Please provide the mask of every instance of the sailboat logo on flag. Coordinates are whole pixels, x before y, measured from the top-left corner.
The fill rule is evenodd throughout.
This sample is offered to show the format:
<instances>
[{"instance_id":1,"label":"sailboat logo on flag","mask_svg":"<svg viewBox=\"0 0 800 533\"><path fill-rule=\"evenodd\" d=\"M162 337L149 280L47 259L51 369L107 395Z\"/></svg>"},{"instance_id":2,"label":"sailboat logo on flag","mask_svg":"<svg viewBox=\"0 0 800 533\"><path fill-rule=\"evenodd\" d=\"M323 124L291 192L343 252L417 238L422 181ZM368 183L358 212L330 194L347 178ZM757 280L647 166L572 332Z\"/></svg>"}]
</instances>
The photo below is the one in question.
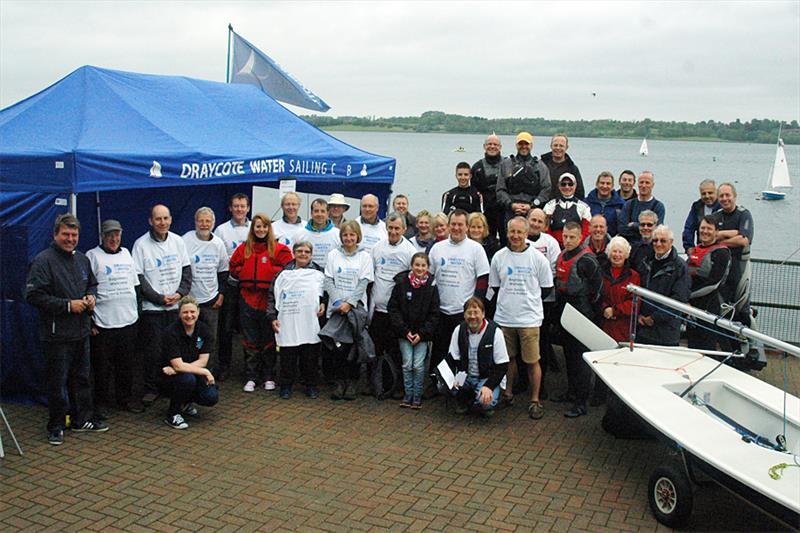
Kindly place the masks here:
<instances>
[{"instance_id":1,"label":"sailboat logo on flag","mask_svg":"<svg viewBox=\"0 0 800 533\"><path fill-rule=\"evenodd\" d=\"M150 169L149 173L149 177L156 178L162 178L161 167L160 163L154 160Z\"/></svg>"},{"instance_id":2,"label":"sailboat logo on flag","mask_svg":"<svg viewBox=\"0 0 800 533\"><path fill-rule=\"evenodd\" d=\"M235 32L231 31L232 39L232 50L230 82L254 85L276 100L315 111L325 112L331 108L323 100L307 89L295 78L283 69L272 59Z\"/></svg>"}]
</instances>

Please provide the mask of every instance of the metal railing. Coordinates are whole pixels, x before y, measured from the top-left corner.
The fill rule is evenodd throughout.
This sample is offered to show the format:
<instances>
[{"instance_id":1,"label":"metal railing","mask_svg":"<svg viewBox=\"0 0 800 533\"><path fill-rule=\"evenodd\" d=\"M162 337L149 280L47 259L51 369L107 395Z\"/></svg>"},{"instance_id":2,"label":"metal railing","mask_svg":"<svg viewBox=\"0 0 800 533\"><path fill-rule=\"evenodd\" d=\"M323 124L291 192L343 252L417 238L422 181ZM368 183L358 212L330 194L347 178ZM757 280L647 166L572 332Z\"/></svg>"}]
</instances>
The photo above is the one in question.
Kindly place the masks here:
<instances>
[{"instance_id":1,"label":"metal railing","mask_svg":"<svg viewBox=\"0 0 800 533\"><path fill-rule=\"evenodd\" d=\"M757 322L758 330L768 335L796 345L800 345L800 262L759 259L752 258L751 292L751 307L758 311Z\"/></svg>"}]
</instances>

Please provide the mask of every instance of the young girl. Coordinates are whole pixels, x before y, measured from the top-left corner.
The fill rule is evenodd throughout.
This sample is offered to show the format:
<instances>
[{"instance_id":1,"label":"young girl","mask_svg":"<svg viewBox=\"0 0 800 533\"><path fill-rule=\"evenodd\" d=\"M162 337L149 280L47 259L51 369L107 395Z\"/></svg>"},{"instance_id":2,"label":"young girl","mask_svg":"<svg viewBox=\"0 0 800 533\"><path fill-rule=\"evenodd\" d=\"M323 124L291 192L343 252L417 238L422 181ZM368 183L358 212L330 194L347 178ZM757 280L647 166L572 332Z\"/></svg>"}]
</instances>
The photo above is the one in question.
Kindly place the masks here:
<instances>
[{"instance_id":1,"label":"young girl","mask_svg":"<svg viewBox=\"0 0 800 533\"><path fill-rule=\"evenodd\" d=\"M399 340L399 348L402 355L402 363L405 393L404 398L400 406L420 409L428 342L432 339L437 326L439 311L439 298L437 288L434 284L434 277L429 274L429 258L423 251L412 255L411 270L399 273L395 278L395 286L387 307L393 331Z\"/></svg>"}]
</instances>

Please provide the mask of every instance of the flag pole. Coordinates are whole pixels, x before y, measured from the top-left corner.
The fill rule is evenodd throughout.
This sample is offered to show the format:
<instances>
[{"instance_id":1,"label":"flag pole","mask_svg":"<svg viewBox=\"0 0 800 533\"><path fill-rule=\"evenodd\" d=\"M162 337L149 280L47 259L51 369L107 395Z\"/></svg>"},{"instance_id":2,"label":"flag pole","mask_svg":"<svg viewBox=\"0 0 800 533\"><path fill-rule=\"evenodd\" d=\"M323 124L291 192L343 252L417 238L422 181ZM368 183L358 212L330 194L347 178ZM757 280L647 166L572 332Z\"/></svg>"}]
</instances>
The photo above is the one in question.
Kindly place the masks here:
<instances>
[{"instance_id":1,"label":"flag pole","mask_svg":"<svg viewBox=\"0 0 800 533\"><path fill-rule=\"evenodd\" d=\"M226 73L226 83L230 83L230 63L231 59L230 55L231 43L231 34L233 30L232 26L229 22L228 29L228 41L227 50Z\"/></svg>"}]
</instances>

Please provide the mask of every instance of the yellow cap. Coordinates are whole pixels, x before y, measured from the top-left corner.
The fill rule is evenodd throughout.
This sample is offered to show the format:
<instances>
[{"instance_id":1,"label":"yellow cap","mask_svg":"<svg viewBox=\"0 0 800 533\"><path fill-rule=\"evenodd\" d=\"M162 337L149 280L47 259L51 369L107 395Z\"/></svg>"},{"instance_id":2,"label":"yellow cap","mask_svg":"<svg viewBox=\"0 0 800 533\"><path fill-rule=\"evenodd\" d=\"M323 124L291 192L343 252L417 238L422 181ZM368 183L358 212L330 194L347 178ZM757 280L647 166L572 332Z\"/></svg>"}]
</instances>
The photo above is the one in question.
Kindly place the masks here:
<instances>
[{"instance_id":1,"label":"yellow cap","mask_svg":"<svg viewBox=\"0 0 800 533\"><path fill-rule=\"evenodd\" d=\"M532 145L533 143L533 136L531 133L527 132L521 132L517 135L516 139L515 144L517 144L523 141L528 143Z\"/></svg>"}]
</instances>

